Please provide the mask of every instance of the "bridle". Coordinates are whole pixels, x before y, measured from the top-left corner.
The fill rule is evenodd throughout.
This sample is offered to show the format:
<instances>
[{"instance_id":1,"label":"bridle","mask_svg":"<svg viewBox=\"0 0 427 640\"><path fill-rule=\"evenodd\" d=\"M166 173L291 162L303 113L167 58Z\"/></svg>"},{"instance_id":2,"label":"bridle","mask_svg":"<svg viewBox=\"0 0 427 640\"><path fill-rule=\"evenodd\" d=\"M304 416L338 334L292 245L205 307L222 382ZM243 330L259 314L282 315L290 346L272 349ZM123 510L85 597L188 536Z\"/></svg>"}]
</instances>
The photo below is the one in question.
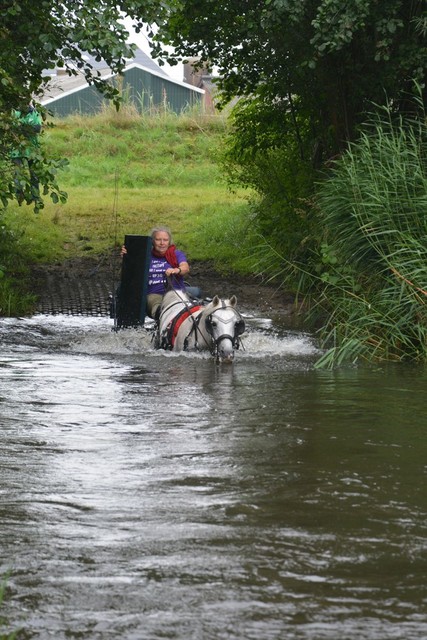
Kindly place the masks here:
<instances>
[{"instance_id":1,"label":"bridle","mask_svg":"<svg viewBox=\"0 0 427 640\"><path fill-rule=\"evenodd\" d=\"M242 342L240 336L245 332L245 323L243 318L239 312L233 307L225 304L224 300L221 300L222 304L220 308L216 308L205 317L205 324L207 332L212 337L211 354L218 358L220 345L223 340L231 340L233 348L237 350ZM214 330L215 314L219 311L225 309L230 309L240 319L235 323L234 330L234 335L224 333L216 338L214 336ZM227 324L233 321L236 318L231 317L227 320L221 319L222 324Z\"/></svg>"},{"instance_id":2,"label":"bridle","mask_svg":"<svg viewBox=\"0 0 427 640\"><path fill-rule=\"evenodd\" d=\"M188 349L190 337L194 335L195 350L199 350L199 339L202 339L204 343L214 357L219 360L220 354L220 345L225 340L231 340L233 349L239 349L240 345L243 344L240 336L245 332L245 323L241 314L231 305L221 299L221 306L217 306L207 314L203 310L199 312L200 307L179 298L177 301L172 303L162 310L160 318L175 306L184 304L184 309L180 315L187 313L186 319L190 321L191 328L184 340L184 351ZM224 333L216 338L214 336L214 324L216 320L215 316L218 312L227 309L231 310L234 315L226 320L222 318L217 318L221 323L226 324L235 321L233 334ZM177 318L175 317L163 332L162 336L158 335L159 345L166 349L172 349L172 344L169 333L173 325ZM204 319L206 331L208 338L201 328L202 319Z\"/></svg>"}]
</instances>

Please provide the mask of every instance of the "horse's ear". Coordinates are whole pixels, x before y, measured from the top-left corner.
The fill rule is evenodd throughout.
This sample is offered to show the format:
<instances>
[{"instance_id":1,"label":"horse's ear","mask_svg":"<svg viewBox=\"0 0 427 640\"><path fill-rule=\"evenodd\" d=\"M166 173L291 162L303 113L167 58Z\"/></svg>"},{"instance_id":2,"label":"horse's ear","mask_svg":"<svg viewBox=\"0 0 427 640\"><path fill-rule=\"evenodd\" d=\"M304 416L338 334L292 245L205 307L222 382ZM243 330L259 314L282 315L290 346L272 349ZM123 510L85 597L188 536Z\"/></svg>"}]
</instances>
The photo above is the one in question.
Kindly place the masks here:
<instances>
[{"instance_id":1,"label":"horse's ear","mask_svg":"<svg viewBox=\"0 0 427 640\"><path fill-rule=\"evenodd\" d=\"M215 295L212 301L213 306L215 306L219 304L220 303L220 299L218 295Z\"/></svg>"},{"instance_id":2,"label":"horse's ear","mask_svg":"<svg viewBox=\"0 0 427 640\"><path fill-rule=\"evenodd\" d=\"M237 303L237 299L235 295L233 295L230 299L230 305L233 307L235 307Z\"/></svg>"}]
</instances>

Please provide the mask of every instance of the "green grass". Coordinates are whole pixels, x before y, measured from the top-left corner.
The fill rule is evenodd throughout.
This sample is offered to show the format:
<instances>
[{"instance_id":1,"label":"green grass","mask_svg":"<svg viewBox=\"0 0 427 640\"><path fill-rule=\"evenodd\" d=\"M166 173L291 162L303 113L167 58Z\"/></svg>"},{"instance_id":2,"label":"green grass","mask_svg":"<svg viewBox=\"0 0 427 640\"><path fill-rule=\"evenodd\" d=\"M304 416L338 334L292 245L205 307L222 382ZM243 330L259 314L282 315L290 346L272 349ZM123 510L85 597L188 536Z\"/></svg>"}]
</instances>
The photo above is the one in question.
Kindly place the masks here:
<instances>
[{"instance_id":1,"label":"green grass","mask_svg":"<svg viewBox=\"0 0 427 640\"><path fill-rule=\"evenodd\" d=\"M68 192L68 202L56 205L46 199L44 209L36 215L30 207L11 204L3 215L7 226L18 237L21 249L30 261L49 262L85 255L98 255L116 245L120 245L126 233L147 234L154 225L170 225L176 242L194 258L211 259L197 231L218 211L223 215L244 202L242 193L230 192L215 161L228 125L224 116L201 115L196 111L179 116L171 113L141 116L126 106L120 113L108 108L96 117L77 116L55 121L55 128L46 128L42 140L52 157L68 157L69 165L59 176L60 187Z\"/></svg>"}]
</instances>

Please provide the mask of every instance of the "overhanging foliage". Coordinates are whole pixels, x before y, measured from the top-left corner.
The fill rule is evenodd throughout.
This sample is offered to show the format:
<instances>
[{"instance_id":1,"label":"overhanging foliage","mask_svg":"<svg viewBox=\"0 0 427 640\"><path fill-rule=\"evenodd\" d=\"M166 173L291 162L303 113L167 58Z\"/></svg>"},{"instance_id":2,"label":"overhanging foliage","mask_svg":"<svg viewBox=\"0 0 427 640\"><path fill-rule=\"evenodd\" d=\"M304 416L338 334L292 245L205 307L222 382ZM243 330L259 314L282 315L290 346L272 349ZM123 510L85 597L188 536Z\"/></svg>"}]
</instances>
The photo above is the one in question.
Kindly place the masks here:
<instances>
[{"instance_id":1,"label":"overhanging foliage","mask_svg":"<svg viewBox=\"0 0 427 640\"><path fill-rule=\"evenodd\" d=\"M335 149L342 148L343 141L352 140L370 102L384 103L387 95L396 108L405 108L405 94L411 89L414 78L424 88L427 63L427 10L422 0L351 0L268 0L202 1L182 0L161 7L157 21L159 29L155 51L161 53L164 42L175 49L169 56L171 60L189 57L200 57L200 63L217 65L224 102L235 96L259 97L280 109L283 101L297 95L299 108L306 115L310 114L313 136L324 145L326 155L330 152L330 138L334 140Z\"/></svg>"},{"instance_id":2,"label":"overhanging foliage","mask_svg":"<svg viewBox=\"0 0 427 640\"><path fill-rule=\"evenodd\" d=\"M90 54L98 61L103 59L114 73L120 73L125 68L126 58L132 57L132 47L126 44L129 35L122 22L124 16L131 16L138 31L147 22L153 22L157 13L158 0L112 2L108 0L59 0L24 1L7 0L1 4L0 47L0 196L3 207L16 195L10 167L10 152L25 141L25 131L17 127L13 115L13 110L29 104L30 100L41 95L50 78L43 73L48 69L64 68L69 75L83 74L87 82L94 85L107 97L119 104L119 90L101 78L99 73L91 64L86 54ZM63 200L67 195L59 190L56 180L56 173L61 163L46 157L42 147L35 158L35 166L41 187L42 195L50 194L54 200ZM24 192L31 194L29 172L21 171L18 179L24 186ZM44 205L42 199L36 203L36 210Z\"/></svg>"}]
</instances>

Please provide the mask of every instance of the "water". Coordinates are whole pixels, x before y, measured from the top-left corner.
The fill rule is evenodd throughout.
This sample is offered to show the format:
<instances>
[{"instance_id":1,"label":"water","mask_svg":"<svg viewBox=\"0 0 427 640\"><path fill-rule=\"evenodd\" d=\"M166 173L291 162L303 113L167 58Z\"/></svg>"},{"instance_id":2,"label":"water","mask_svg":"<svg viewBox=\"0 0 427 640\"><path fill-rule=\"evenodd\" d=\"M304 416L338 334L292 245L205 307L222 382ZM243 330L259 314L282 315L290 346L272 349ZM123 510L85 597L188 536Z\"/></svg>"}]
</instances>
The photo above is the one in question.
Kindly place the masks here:
<instances>
[{"instance_id":1,"label":"water","mask_svg":"<svg viewBox=\"0 0 427 640\"><path fill-rule=\"evenodd\" d=\"M40 317L0 321L0 397L1 420L0 545L0 573L10 575L1 613L6 620L3 632L21 627L20 638L106 640L289 640L419 640L427 637L426 410L426 372L415 367L393 366L324 372L314 370L317 349L310 336L287 331L265 318L248 319L250 332L233 365L216 366L208 356L155 352L145 331L111 332L107 318Z\"/></svg>"}]
</instances>

